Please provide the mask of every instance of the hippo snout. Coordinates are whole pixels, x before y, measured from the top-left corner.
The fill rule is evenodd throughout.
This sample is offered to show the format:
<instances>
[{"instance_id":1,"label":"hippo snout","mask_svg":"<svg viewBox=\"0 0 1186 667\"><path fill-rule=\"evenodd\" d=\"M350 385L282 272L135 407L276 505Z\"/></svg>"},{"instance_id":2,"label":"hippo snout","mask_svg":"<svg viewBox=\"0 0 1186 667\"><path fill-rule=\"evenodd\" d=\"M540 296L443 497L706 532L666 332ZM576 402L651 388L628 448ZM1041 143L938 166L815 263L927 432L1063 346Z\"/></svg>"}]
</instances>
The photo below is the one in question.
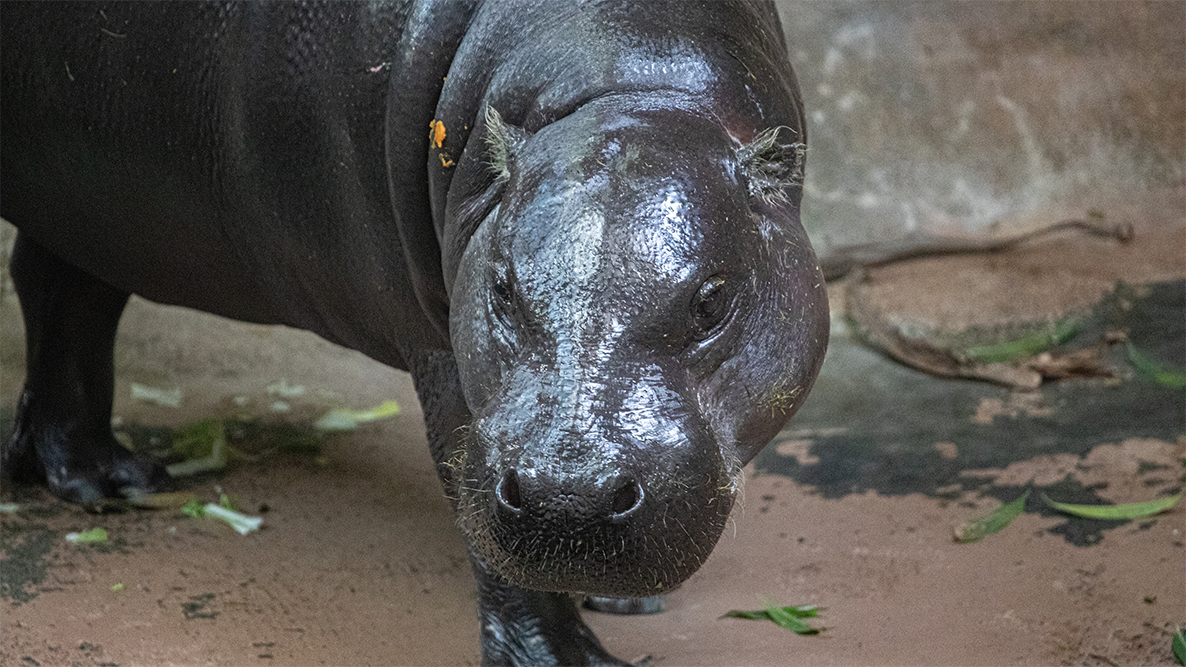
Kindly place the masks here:
<instances>
[{"instance_id":1,"label":"hippo snout","mask_svg":"<svg viewBox=\"0 0 1186 667\"><path fill-rule=\"evenodd\" d=\"M564 521L574 521L581 524L600 521L620 523L638 514L646 500L645 488L635 475L627 471L609 475L599 482L584 484L580 488L564 487L556 480L533 470L521 475L513 466L501 474L494 490L495 512L506 522L538 520L540 515Z\"/></svg>"},{"instance_id":2,"label":"hippo snout","mask_svg":"<svg viewBox=\"0 0 1186 667\"><path fill-rule=\"evenodd\" d=\"M473 437L462 465L468 483L460 485L458 503L461 526L485 562L511 583L536 590L575 592L615 597L641 597L671 590L687 579L708 557L726 522L733 503L737 475L708 442L688 443L665 451L587 438L564 446L503 449L494 441Z\"/></svg>"}]
</instances>

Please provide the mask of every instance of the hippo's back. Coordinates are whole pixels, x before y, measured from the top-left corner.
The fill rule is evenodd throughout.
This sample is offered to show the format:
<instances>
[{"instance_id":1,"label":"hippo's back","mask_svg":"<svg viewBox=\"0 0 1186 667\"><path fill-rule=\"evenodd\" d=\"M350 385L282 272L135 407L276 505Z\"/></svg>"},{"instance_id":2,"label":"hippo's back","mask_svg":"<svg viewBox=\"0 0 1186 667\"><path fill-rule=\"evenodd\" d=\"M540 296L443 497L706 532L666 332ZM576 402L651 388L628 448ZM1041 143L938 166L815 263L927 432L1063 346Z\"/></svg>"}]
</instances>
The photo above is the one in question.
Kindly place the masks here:
<instances>
[{"instance_id":1,"label":"hippo's back","mask_svg":"<svg viewBox=\"0 0 1186 667\"><path fill-rule=\"evenodd\" d=\"M414 307L387 188L384 133L390 63L409 9L407 0L388 3L0 3L3 102L0 138L4 217L54 253L123 290L240 319L300 326L356 348L366 332L349 331L350 311L365 303L382 326L384 298L395 312Z\"/></svg>"}]
</instances>

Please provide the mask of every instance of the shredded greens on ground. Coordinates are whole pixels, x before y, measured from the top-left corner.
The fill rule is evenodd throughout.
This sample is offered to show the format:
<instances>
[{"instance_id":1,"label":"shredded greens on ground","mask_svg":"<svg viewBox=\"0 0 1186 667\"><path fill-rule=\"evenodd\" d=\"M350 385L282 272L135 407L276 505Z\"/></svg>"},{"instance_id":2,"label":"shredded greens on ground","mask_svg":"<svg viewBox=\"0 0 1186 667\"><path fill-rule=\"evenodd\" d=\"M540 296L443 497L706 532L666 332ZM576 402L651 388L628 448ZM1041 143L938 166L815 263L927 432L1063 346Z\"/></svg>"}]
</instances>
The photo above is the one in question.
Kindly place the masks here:
<instances>
[{"instance_id":1,"label":"shredded greens on ground","mask_svg":"<svg viewBox=\"0 0 1186 667\"><path fill-rule=\"evenodd\" d=\"M1041 332L1030 336L1010 341L974 346L964 351L963 355L968 361L977 364L1008 363L1033 357L1071 339L1079 329L1080 321L1073 319L1067 319L1056 323L1052 331Z\"/></svg>"},{"instance_id":2,"label":"shredded greens on ground","mask_svg":"<svg viewBox=\"0 0 1186 667\"><path fill-rule=\"evenodd\" d=\"M224 421L216 419L202 421L188 426L181 430L173 440L172 451L182 457L183 461L167 466L167 472L172 477L184 477L225 468L229 457Z\"/></svg>"},{"instance_id":3,"label":"shredded greens on ground","mask_svg":"<svg viewBox=\"0 0 1186 667\"><path fill-rule=\"evenodd\" d=\"M954 536L956 541L960 543L972 543L999 532L1009 525L1012 521L1024 511L1025 503L1031 493L1028 488L1018 499L1003 505L985 515L967 522L957 527Z\"/></svg>"},{"instance_id":4,"label":"shredded greens on ground","mask_svg":"<svg viewBox=\"0 0 1186 667\"><path fill-rule=\"evenodd\" d=\"M748 620L765 620L770 621L783 628L788 629L800 635L815 635L825 628L812 627L801 619L808 618L817 618L822 608L815 605L785 606L779 606L769 601L764 601L766 605L765 609L753 611L737 610L730 610L721 617L738 618Z\"/></svg>"},{"instance_id":5,"label":"shredded greens on ground","mask_svg":"<svg viewBox=\"0 0 1186 667\"><path fill-rule=\"evenodd\" d=\"M175 388L171 390L166 390L133 382L130 386L130 395L132 399L146 402L150 402L165 407L176 408L180 406L182 396L182 392L180 388Z\"/></svg>"},{"instance_id":6,"label":"shredded greens on ground","mask_svg":"<svg viewBox=\"0 0 1186 667\"><path fill-rule=\"evenodd\" d=\"M106 529L99 527L79 532L73 532L66 535L64 539L68 542L76 544L93 543L104 543L108 541L108 535Z\"/></svg>"},{"instance_id":7,"label":"shredded greens on ground","mask_svg":"<svg viewBox=\"0 0 1186 667\"><path fill-rule=\"evenodd\" d=\"M1057 502L1042 493L1042 498L1045 504L1058 511L1077 516L1088 518L1118 520L1140 518L1157 514L1171 508L1186 496L1186 491L1176 495L1145 502L1115 505L1082 505Z\"/></svg>"},{"instance_id":8,"label":"shredded greens on ground","mask_svg":"<svg viewBox=\"0 0 1186 667\"><path fill-rule=\"evenodd\" d=\"M1129 362L1137 373L1149 379L1158 384L1171 388L1179 389L1186 388L1186 372L1166 370L1156 361L1136 348L1130 341L1127 345L1127 354Z\"/></svg>"},{"instance_id":9,"label":"shredded greens on ground","mask_svg":"<svg viewBox=\"0 0 1186 667\"><path fill-rule=\"evenodd\" d=\"M233 508L235 502L225 493L220 495L220 503L202 503L195 498L180 509L185 514L195 518L211 517L224 521L241 534L245 535L259 529L262 524L262 518L245 515Z\"/></svg>"},{"instance_id":10,"label":"shredded greens on ground","mask_svg":"<svg viewBox=\"0 0 1186 667\"><path fill-rule=\"evenodd\" d=\"M357 428L359 424L386 418L397 415L399 411L398 404L394 401L385 401L380 405L368 410L335 409L329 412L322 417L314 424L314 428L325 431L335 431L352 430Z\"/></svg>"}]
</instances>

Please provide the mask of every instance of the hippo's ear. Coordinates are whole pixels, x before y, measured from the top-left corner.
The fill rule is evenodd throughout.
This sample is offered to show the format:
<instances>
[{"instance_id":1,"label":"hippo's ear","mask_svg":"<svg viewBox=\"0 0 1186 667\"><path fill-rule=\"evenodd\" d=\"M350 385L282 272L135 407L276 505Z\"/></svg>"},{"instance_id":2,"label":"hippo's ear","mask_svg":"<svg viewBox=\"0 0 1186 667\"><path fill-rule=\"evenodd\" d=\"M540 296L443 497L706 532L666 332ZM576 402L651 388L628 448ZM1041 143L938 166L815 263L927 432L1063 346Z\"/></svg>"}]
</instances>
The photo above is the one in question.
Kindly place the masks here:
<instances>
[{"instance_id":1,"label":"hippo's ear","mask_svg":"<svg viewBox=\"0 0 1186 667\"><path fill-rule=\"evenodd\" d=\"M747 181L750 196L771 203L791 201L791 192L803 184L806 146L800 141L792 139L788 141L780 136L780 131L793 135L795 131L783 125L762 131L751 141L738 148L737 157Z\"/></svg>"},{"instance_id":2,"label":"hippo's ear","mask_svg":"<svg viewBox=\"0 0 1186 667\"><path fill-rule=\"evenodd\" d=\"M485 111L486 139L490 156L490 166L499 181L509 178L511 164L513 163L517 152L531 135L526 130L506 123L493 106L487 106Z\"/></svg>"}]
</instances>

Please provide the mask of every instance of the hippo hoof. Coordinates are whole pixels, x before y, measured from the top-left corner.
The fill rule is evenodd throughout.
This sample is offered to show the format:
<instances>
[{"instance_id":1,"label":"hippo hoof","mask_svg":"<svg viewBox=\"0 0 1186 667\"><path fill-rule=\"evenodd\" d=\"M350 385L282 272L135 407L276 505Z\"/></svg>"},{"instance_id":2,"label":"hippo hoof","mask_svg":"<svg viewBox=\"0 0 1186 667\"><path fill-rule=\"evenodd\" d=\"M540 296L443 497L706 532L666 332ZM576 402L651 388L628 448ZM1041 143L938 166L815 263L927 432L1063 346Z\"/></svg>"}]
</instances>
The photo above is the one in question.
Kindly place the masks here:
<instances>
[{"instance_id":1,"label":"hippo hoof","mask_svg":"<svg viewBox=\"0 0 1186 667\"><path fill-rule=\"evenodd\" d=\"M621 598L597 596L586 596L583 601L583 606L588 609L604 613L623 615L643 615L656 614L663 611L663 598L659 595L654 596Z\"/></svg>"},{"instance_id":2,"label":"hippo hoof","mask_svg":"<svg viewBox=\"0 0 1186 667\"><path fill-rule=\"evenodd\" d=\"M14 480L36 482L45 481L52 494L66 501L79 504L91 511L100 511L125 497L130 489L142 493L153 493L169 489L171 480L164 468L155 462L137 456L120 445L110 433L80 435L61 428L23 429L19 426L3 450L3 468Z\"/></svg>"}]
</instances>

